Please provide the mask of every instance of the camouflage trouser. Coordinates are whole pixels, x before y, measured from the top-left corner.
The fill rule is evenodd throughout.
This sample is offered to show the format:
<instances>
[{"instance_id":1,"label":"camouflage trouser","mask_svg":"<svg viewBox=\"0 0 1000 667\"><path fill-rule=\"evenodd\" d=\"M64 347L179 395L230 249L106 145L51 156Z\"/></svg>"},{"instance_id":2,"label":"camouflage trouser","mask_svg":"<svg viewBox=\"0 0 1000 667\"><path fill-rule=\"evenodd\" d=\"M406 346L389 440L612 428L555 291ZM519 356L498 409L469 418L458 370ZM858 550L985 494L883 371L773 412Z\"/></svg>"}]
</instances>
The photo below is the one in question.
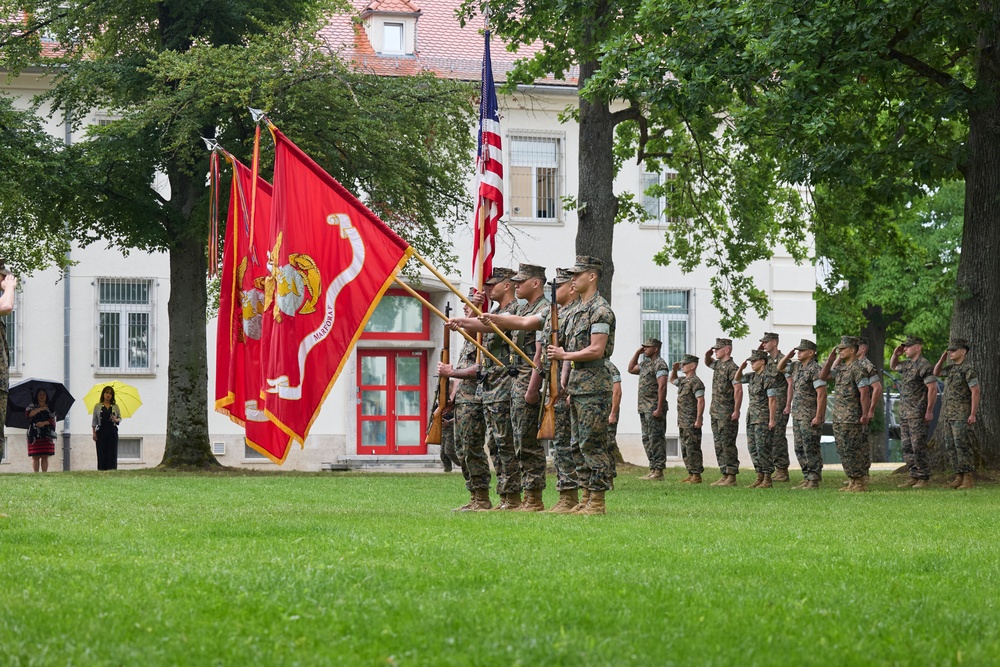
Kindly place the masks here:
<instances>
[{"instance_id":1,"label":"camouflage trouser","mask_svg":"<svg viewBox=\"0 0 1000 667\"><path fill-rule=\"evenodd\" d=\"M922 418L915 419L902 419L900 426L900 431L903 457L910 477L916 479L930 480L930 470L927 444L929 424Z\"/></svg>"},{"instance_id":2,"label":"camouflage trouser","mask_svg":"<svg viewBox=\"0 0 1000 667\"><path fill-rule=\"evenodd\" d=\"M870 447L867 436L868 426L860 424L846 423L834 423L833 428L837 451L846 474L851 478L858 478L868 475L871 463Z\"/></svg>"},{"instance_id":3,"label":"camouflage trouser","mask_svg":"<svg viewBox=\"0 0 1000 667\"><path fill-rule=\"evenodd\" d=\"M810 420L793 419L793 430L795 454L803 473L804 480L821 481L823 464L820 440L821 434L821 426L811 426Z\"/></svg>"},{"instance_id":4,"label":"camouflage trouser","mask_svg":"<svg viewBox=\"0 0 1000 667\"><path fill-rule=\"evenodd\" d=\"M946 425L946 448L956 474L972 473L975 469L972 426L965 420L947 420Z\"/></svg>"},{"instance_id":5,"label":"camouflage trouser","mask_svg":"<svg viewBox=\"0 0 1000 667\"><path fill-rule=\"evenodd\" d=\"M5 435L4 428L6 419L8 404L8 395L7 382L4 382L2 388L0 388L0 460L3 460L5 453ZM5 374L0 374L0 380L6 379ZM6 371L6 366L3 370Z\"/></svg>"},{"instance_id":6,"label":"camouflage trouser","mask_svg":"<svg viewBox=\"0 0 1000 667\"><path fill-rule=\"evenodd\" d=\"M455 437L457 453L468 490L488 489L490 485L490 473L489 464L484 446L486 427L481 403L458 403L455 407Z\"/></svg>"},{"instance_id":7,"label":"camouflage trouser","mask_svg":"<svg viewBox=\"0 0 1000 667\"><path fill-rule=\"evenodd\" d=\"M515 452L523 475L523 488L530 490L543 490L546 485L546 463L544 447L537 439L540 404L530 406L525 402L524 393L515 389L512 393L511 406L512 428Z\"/></svg>"},{"instance_id":8,"label":"camouflage trouser","mask_svg":"<svg viewBox=\"0 0 1000 667\"><path fill-rule=\"evenodd\" d=\"M607 394L571 395L570 410L573 431L576 437L584 463L577 470L578 479L581 486L592 491L605 491L610 488L612 479L608 453L607 437L608 417L610 407Z\"/></svg>"},{"instance_id":9,"label":"camouflage trouser","mask_svg":"<svg viewBox=\"0 0 1000 667\"><path fill-rule=\"evenodd\" d=\"M754 468L757 473L764 474L772 474L775 468L771 452L772 437L767 423L747 424L747 434L748 446Z\"/></svg>"},{"instance_id":10,"label":"camouflage trouser","mask_svg":"<svg viewBox=\"0 0 1000 667\"><path fill-rule=\"evenodd\" d=\"M689 474L700 474L704 472L703 458L701 446L702 442L702 428L687 427L679 426L679 430L682 454L686 469Z\"/></svg>"},{"instance_id":11,"label":"camouflage trouser","mask_svg":"<svg viewBox=\"0 0 1000 667\"><path fill-rule=\"evenodd\" d=\"M783 407L781 407L775 417L775 428L771 430L770 436L771 440L770 446L771 454L775 468L784 469L788 469L790 462L787 435L787 426L790 416L783 413Z\"/></svg>"},{"instance_id":12,"label":"camouflage trouser","mask_svg":"<svg viewBox=\"0 0 1000 667\"><path fill-rule=\"evenodd\" d=\"M510 410L510 401L483 403L487 428L496 450L494 461L497 477L497 485L496 492L500 494L519 493L522 489L522 479L521 470L514 446Z\"/></svg>"},{"instance_id":13,"label":"camouflage trouser","mask_svg":"<svg viewBox=\"0 0 1000 667\"><path fill-rule=\"evenodd\" d=\"M667 410L665 409L661 417L652 417L652 411L639 411L642 434L642 441L649 463L649 469L654 470L662 470L666 464L666 438L665 440Z\"/></svg>"},{"instance_id":14,"label":"camouflage trouser","mask_svg":"<svg viewBox=\"0 0 1000 667\"><path fill-rule=\"evenodd\" d=\"M579 487L577 469L583 465L583 459L576 441L572 436L572 427L569 407L564 399L560 397L555 406L555 438L550 445L554 464L557 475L557 490L561 491L574 489Z\"/></svg>"},{"instance_id":15,"label":"camouflage trouser","mask_svg":"<svg viewBox=\"0 0 1000 667\"><path fill-rule=\"evenodd\" d=\"M620 454L617 442L618 421L612 424L609 421L607 434L608 436L608 452L612 473L612 477L617 477L617 459Z\"/></svg>"},{"instance_id":16,"label":"camouflage trouser","mask_svg":"<svg viewBox=\"0 0 1000 667\"><path fill-rule=\"evenodd\" d=\"M739 422L733 420L728 416L722 418L710 417L715 449L721 475L735 475L739 473L739 466L738 451L736 443Z\"/></svg>"},{"instance_id":17,"label":"camouflage trouser","mask_svg":"<svg viewBox=\"0 0 1000 667\"><path fill-rule=\"evenodd\" d=\"M461 466L461 462L458 457L456 449L454 421L450 423L442 422L440 459L446 470L451 469L453 465Z\"/></svg>"}]
</instances>

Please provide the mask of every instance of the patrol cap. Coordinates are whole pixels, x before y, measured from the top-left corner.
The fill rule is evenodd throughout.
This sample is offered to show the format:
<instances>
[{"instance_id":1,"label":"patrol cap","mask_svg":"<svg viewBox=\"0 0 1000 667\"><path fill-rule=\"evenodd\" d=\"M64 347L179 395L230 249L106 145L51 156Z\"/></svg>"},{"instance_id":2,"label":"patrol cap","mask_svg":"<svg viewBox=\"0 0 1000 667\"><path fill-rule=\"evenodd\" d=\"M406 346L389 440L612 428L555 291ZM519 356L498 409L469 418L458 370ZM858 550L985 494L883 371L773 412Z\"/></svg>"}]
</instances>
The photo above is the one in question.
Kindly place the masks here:
<instances>
[{"instance_id":1,"label":"patrol cap","mask_svg":"<svg viewBox=\"0 0 1000 667\"><path fill-rule=\"evenodd\" d=\"M971 350L971 347L968 341L963 338L955 337L952 338L949 346L947 351L954 351L959 348L963 348L967 351Z\"/></svg>"},{"instance_id":2,"label":"patrol cap","mask_svg":"<svg viewBox=\"0 0 1000 667\"><path fill-rule=\"evenodd\" d=\"M863 345L868 346L870 345L868 338L864 336L858 336L857 339L859 345Z\"/></svg>"},{"instance_id":3,"label":"patrol cap","mask_svg":"<svg viewBox=\"0 0 1000 667\"><path fill-rule=\"evenodd\" d=\"M780 339L777 333L770 332L766 332L759 342L764 342L772 340L776 341Z\"/></svg>"},{"instance_id":4,"label":"patrol cap","mask_svg":"<svg viewBox=\"0 0 1000 667\"><path fill-rule=\"evenodd\" d=\"M544 282L546 278L545 275L545 268L540 266L522 263L521 263L517 274L510 279L515 282L521 282L533 278L538 278Z\"/></svg>"},{"instance_id":5,"label":"patrol cap","mask_svg":"<svg viewBox=\"0 0 1000 667\"><path fill-rule=\"evenodd\" d=\"M838 347L840 348L851 347L857 348L860 343L858 337L852 336L842 336L841 341Z\"/></svg>"},{"instance_id":6,"label":"patrol cap","mask_svg":"<svg viewBox=\"0 0 1000 667\"><path fill-rule=\"evenodd\" d=\"M494 285L504 281L505 280L510 280L516 273L511 269L503 267L495 267L490 275L484 284L489 285Z\"/></svg>"},{"instance_id":7,"label":"patrol cap","mask_svg":"<svg viewBox=\"0 0 1000 667\"><path fill-rule=\"evenodd\" d=\"M565 268L556 268L556 276L553 281L558 285L560 285L569 282L572 278L574 274L571 269Z\"/></svg>"},{"instance_id":8,"label":"patrol cap","mask_svg":"<svg viewBox=\"0 0 1000 667\"><path fill-rule=\"evenodd\" d=\"M815 351L817 350L817 346L815 342L805 339L801 339L799 345L793 349L798 350L808 350Z\"/></svg>"},{"instance_id":9,"label":"patrol cap","mask_svg":"<svg viewBox=\"0 0 1000 667\"><path fill-rule=\"evenodd\" d=\"M762 350L753 350L749 358L749 361L768 361L768 355L766 351Z\"/></svg>"},{"instance_id":10,"label":"patrol cap","mask_svg":"<svg viewBox=\"0 0 1000 667\"><path fill-rule=\"evenodd\" d=\"M732 340L727 338L717 338L715 344L712 349L717 350L727 346L732 346Z\"/></svg>"},{"instance_id":11,"label":"patrol cap","mask_svg":"<svg viewBox=\"0 0 1000 667\"><path fill-rule=\"evenodd\" d=\"M573 274L577 274L592 271L597 271L599 272L603 270L603 260L597 257L582 255L576 255L576 264L570 269Z\"/></svg>"},{"instance_id":12,"label":"patrol cap","mask_svg":"<svg viewBox=\"0 0 1000 667\"><path fill-rule=\"evenodd\" d=\"M699 358L697 356L689 354L685 354L681 361L682 365L687 365L685 364L693 363L697 364L699 362Z\"/></svg>"},{"instance_id":13,"label":"patrol cap","mask_svg":"<svg viewBox=\"0 0 1000 667\"><path fill-rule=\"evenodd\" d=\"M653 347L660 348L662 345L662 341L654 337L650 337L643 343L642 347Z\"/></svg>"},{"instance_id":14,"label":"patrol cap","mask_svg":"<svg viewBox=\"0 0 1000 667\"><path fill-rule=\"evenodd\" d=\"M917 336L910 335L902 342L903 347L907 347L915 345L923 345L924 343L923 339Z\"/></svg>"}]
</instances>

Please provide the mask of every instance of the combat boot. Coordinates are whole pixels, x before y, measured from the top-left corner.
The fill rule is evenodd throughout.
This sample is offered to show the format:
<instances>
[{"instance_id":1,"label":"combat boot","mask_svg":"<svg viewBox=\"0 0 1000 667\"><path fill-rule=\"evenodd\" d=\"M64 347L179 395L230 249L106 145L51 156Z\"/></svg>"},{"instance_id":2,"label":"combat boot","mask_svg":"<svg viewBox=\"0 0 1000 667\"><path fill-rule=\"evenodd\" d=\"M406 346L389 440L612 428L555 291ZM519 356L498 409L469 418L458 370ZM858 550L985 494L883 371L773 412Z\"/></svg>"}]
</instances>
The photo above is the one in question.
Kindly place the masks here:
<instances>
[{"instance_id":1,"label":"combat boot","mask_svg":"<svg viewBox=\"0 0 1000 667\"><path fill-rule=\"evenodd\" d=\"M862 476L856 480L856 484L852 487L848 487L848 491L853 492L869 492L869 476Z\"/></svg>"},{"instance_id":2,"label":"combat boot","mask_svg":"<svg viewBox=\"0 0 1000 667\"><path fill-rule=\"evenodd\" d=\"M581 496L577 505L566 513L575 513L577 514L583 511L583 509L588 505L589 499L591 495L591 491L585 487L583 487Z\"/></svg>"},{"instance_id":3,"label":"combat boot","mask_svg":"<svg viewBox=\"0 0 1000 667\"><path fill-rule=\"evenodd\" d=\"M525 512L540 512L545 510L542 497L542 490L538 489L530 489L525 492L524 502L514 511Z\"/></svg>"},{"instance_id":4,"label":"combat boot","mask_svg":"<svg viewBox=\"0 0 1000 667\"><path fill-rule=\"evenodd\" d=\"M726 474L720 481L717 485L721 487L733 487L737 486L736 474Z\"/></svg>"},{"instance_id":5,"label":"combat boot","mask_svg":"<svg viewBox=\"0 0 1000 667\"><path fill-rule=\"evenodd\" d=\"M714 486L721 486L726 479L727 479L728 475L724 474L719 478L719 479L709 485Z\"/></svg>"},{"instance_id":6,"label":"combat boot","mask_svg":"<svg viewBox=\"0 0 1000 667\"><path fill-rule=\"evenodd\" d=\"M808 490L818 489L819 485L818 481L814 480L807 480L802 488Z\"/></svg>"},{"instance_id":7,"label":"combat boot","mask_svg":"<svg viewBox=\"0 0 1000 667\"><path fill-rule=\"evenodd\" d=\"M579 504L579 493L577 488L560 491L560 497L556 504L548 510L545 513L552 513L561 514L570 512L575 507Z\"/></svg>"},{"instance_id":8,"label":"combat boot","mask_svg":"<svg viewBox=\"0 0 1000 667\"><path fill-rule=\"evenodd\" d=\"M476 499L469 510L462 510L465 511L487 511L492 509L492 504L491 502L488 488L474 490L475 497Z\"/></svg>"},{"instance_id":9,"label":"combat boot","mask_svg":"<svg viewBox=\"0 0 1000 667\"><path fill-rule=\"evenodd\" d=\"M772 482L785 482L789 481L788 468L777 468L771 478Z\"/></svg>"},{"instance_id":10,"label":"combat boot","mask_svg":"<svg viewBox=\"0 0 1000 667\"><path fill-rule=\"evenodd\" d=\"M578 513L582 515L603 515L606 513L605 500L605 491L592 491L588 502L585 508Z\"/></svg>"},{"instance_id":11,"label":"combat boot","mask_svg":"<svg viewBox=\"0 0 1000 667\"><path fill-rule=\"evenodd\" d=\"M969 472L970 473L964 473L962 482L958 488L959 489L971 489L975 488L975 484L974 477L973 473Z\"/></svg>"},{"instance_id":12,"label":"combat boot","mask_svg":"<svg viewBox=\"0 0 1000 667\"><path fill-rule=\"evenodd\" d=\"M919 480L910 476L907 480L897 486L897 488L909 488L915 486Z\"/></svg>"},{"instance_id":13,"label":"combat boot","mask_svg":"<svg viewBox=\"0 0 1000 667\"><path fill-rule=\"evenodd\" d=\"M638 479L642 480L650 480L654 478L655 470L651 468L650 468L648 473Z\"/></svg>"},{"instance_id":14,"label":"combat boot","mask_svg":"<svg viewBox=\"0 0 1000 667\"><path fill-rule=\"evenodd\" d=\"M663 469L652 470L647 478L651 481L664 481L664 476Z\"/></svg>"},{"instance_id":15,"label":"combat boot","mask_svg":"<svg viewBox=\"0 0 1000 667\"><path fill-rule=\"evenodd\" d=\"M455 508L451 511L469 511L472 507L477 501L476 489L475 490L470 491L470 498L469 502L459 508Z\"/></svg>"},{"instance_id":16,"label":"combat boot","mask_svg":"<svg viewBox=\"0 0 1000 667\"><path fill-rule=\"evenodd\" d=\"M680 481L679 483L691 483L694 474L688 473L688 476Z\"/></svg>"},{"instance_id":17,"label":"combat boot","mask_svg":"<svg viewBox=\"0 0 1000 667\"><path fill-rule=\"evenodd\" d=\"M765 473L761 482L757 488L772 488L773 484L772 483L773 479L771 474Z\"/></svg>"},{"instance_id":18,"label":"combat boot","mask_svg":"<svg viewBox=\"0 0 1000 667\"><path fill-rule=\"evenodd\" d=\"M855 486L856 486L857 482L855 478L848 478L844 485L837 491L844 492L853 491Z\"/></svg>"},{"instance_id":19,"label":"combat boot","mask_svg":"<svg viewBox=\"0 0 1000 667\"><path fill-rule=\"evenodd\" d=\"M963 481L963 473L956 473L955 477L952 482L948 486L950 488L955 489L959 488Z\"/></svg>"},{"instance_id":20,"label":"combat boot","mask_svg":"<svg viewBox=\"0 0 1000 667\"><path fill-rule=\"evenodd\" d=\"M924 479L916 480L912 487L912 488L917 489L921 489L928 488L929 484L928 480Z\"/></svg>"},{"instance_id":21,"label":"combat boot","mask_svg":"<svg viewBox=\"0 0 1000 667\"><path fill-rule=\"evenodd\" d=\"M758 472L755 481L751 484L749 488L758 488L764 480L764 474Z\"/></svg>"},{"instance_id":22,"label":"combat boot","mask_svg":"<svg viewBox=\"0 0 1000 667\"><path fill-rule=\"evenodd\" d=\"M702 482L702 478L701 474L696 473L691 475L689 483L692 484L701 484Z\"/></svg>"},{"instance_id":23,"label":"combat boot","mask_svg":"<svg viewBox=\"0 0 1000 667\"><path fill-rule=\"evenodd\" d=\"M802 489L806 488L806 486L809 480L807 479L803 479L798 485L791 487L791 489L796 490Z\"/></svg>"}]
</instances>

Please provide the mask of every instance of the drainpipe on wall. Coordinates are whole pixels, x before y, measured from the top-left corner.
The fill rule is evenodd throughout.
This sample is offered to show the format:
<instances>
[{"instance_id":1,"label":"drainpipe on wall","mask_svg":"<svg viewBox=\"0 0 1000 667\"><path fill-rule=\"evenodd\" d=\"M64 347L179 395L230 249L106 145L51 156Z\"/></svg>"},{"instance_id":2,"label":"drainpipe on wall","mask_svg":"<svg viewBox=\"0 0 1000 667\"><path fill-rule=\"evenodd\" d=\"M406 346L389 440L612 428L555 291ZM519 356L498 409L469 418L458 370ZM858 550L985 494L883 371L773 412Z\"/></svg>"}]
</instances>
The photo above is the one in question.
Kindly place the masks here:
<instances>
[{"instance_id":1,"label":"drainpipe on wall","mask_svg":"<svg viewBox=\"0 0 1000 667\"><path fill-rule=\"evenodd\" d=\"M64 367L64 374L63 383L66 388L70 389L70 358L71 354L70 339L71 306L70 275L70 267L68 263L70 257L68 252L66 257L67 265L63 272L62 279L64 287L63 291L64 305L63 317L64 329L64 349L63 353ZM69 414L63 421L62 437L63 457L63 471L71 471L71 450L70 443L71 439ZM72 144L72 119L67 111L65 118L65 134L64 141L67 146Z\"/></svg>"}]
</instances>

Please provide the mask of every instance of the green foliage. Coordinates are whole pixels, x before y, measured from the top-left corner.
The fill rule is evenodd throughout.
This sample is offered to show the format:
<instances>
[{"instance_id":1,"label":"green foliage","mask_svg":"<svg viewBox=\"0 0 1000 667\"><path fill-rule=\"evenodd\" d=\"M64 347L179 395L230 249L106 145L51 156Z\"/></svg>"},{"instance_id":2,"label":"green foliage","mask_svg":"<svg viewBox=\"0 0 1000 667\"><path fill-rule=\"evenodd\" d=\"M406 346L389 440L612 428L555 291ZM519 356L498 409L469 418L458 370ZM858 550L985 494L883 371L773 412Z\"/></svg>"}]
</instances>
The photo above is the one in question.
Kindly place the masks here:
<instances>
[{"instance_id":1,"label":"green foliage","mask_svg":"<svg viewBox=\"0 0 1000 667\"><path fill-rule=\"evenodd\" d=\"M261 474L166 474L159 472L5 474L0 520L4 565L0 570L0 648L5 663L68 665L505 665L749 665L847 663L915 665L992 664L1000 650L994 597L1000 581L995 523L1000 490L989 485L964 493L941 488L915 493L894 488L902 477L875 472L869 495L837 493L844 475L828 470L817 492L791 491L786 484L766 491L677 484L682 474L669 468L665 485L642 483L625 467L608 497L608 517L449 512L468 498L457 475ZM962 518L962 548L954 548L957 515ZM955 595L956 582L977 582ZM544 502L553 503L557 494L550 484ZM708 572L706 563L717 563L725 572Z\"/></svg>"}]
</instances>

